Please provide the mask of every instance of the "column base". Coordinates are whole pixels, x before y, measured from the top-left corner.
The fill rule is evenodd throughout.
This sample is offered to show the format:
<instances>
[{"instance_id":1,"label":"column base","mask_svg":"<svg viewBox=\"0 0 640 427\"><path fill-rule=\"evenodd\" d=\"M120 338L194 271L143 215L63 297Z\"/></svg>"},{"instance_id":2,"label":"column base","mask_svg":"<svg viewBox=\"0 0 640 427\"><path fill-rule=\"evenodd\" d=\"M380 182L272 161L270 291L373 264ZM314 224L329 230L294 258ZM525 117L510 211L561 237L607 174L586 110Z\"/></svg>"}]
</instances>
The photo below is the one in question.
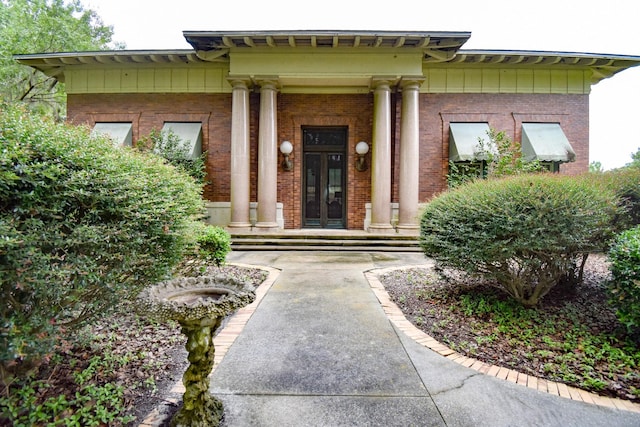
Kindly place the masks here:
<instances>
[{"instance_id":1,"label":"column base","mask_svg":"<svg viewBox=\"0 0 640 427\"><path fill-rule=\"evenodd\" d=\"M396 230L390 225L392 224L370 224L368 228L368 232L376 234L395 234Z\"/></svg>"},{"instance_id":2,"label":"column base","mask_svg":"<svg viewBox=\"0 0 640 427\"><path fill-rule=\"evenodd\" d=\"M397 233L405 235L413 235L418 236L420 232L420 228L418 225L412 224L398 224L397 227Z\"/></svg>"},{"instance_id":3,"label":"column base","mask_svg":"<svg viewBox=\"0 0 640 427\"><path fill-rule=\"evenodd\" d=\"M227 229L231 232L248 232L252 230L252 226L251 223L245 222L239 223L241 222L238 222L234 223L230 223L227 225Z\"/></svg>"},{"instance_id":4,"label":"column base","mask_svg":"<svg viewBox=\"0 0 640 427\"><path fill-rule=\"evenodd\" d=\"M262 223L256 223L254 227L255 232L256 231L267 232L275 232L280 230L279 224L275 222L264 222Z\"/></svg>"}]
</instances>

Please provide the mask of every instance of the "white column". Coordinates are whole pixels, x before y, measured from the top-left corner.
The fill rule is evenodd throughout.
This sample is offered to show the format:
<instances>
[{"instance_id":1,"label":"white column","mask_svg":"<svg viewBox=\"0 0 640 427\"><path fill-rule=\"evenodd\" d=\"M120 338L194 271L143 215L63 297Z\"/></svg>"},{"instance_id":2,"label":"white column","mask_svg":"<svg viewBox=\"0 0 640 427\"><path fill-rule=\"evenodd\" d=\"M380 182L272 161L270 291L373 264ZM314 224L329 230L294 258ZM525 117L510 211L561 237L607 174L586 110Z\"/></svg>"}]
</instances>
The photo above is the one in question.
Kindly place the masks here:
<instances>
[{"instance_id":1,"label":"white column","mask_svg":"<svg viewBox=\"0 0 640 427\"><path fill-rule=\"evenodd\" d=\"M232 100L231 158L231 174L230 191L231 219L228 227L234 230L250 230L251 226L250 221L250 144L249 137L250 133L249 112L249 90L245 79L234 79L229 81L233 85Z\"/></svg>"},{"instance_id":2,"label":"white column","mask_svg":"<svg viewBox=\"0 0 640 427\"><path fill-rule=\"evenodd\" d=\"M408 80L402 82L402 100L400 142L399 191L399 203L398 232L408 234L417 234L419 229L418 207L419 195L419 87L422 80Z\"/></svg>"},{"instance_id":3,"label":"white column","mask_svg":"<svg viewBox=\"0 0 640 427\"><path fill-rule=\"evenodd\" d=\"M278 164L277 147L277 88L275 82L271 81L261 82L260 97L258 164L258 181L257 189L258 193L257 220L255 227L263 231L274 231L278 229L278 225L276 221L277 197L277 168Z\"/></svg>"},{"instance_id":4,"label":"white column","mask_svg":"<svg viewBox=\"0 0 640 427\"><path fill-rule=\"evenodd\" d=\"M395 232L391 225L391 118L390 97L391 91L389 81L381 80L375 83L374 92L374 107L372 153L371 204L371 222L369 226L369 232L384 233Z\"/></svg>"}]
</instances>

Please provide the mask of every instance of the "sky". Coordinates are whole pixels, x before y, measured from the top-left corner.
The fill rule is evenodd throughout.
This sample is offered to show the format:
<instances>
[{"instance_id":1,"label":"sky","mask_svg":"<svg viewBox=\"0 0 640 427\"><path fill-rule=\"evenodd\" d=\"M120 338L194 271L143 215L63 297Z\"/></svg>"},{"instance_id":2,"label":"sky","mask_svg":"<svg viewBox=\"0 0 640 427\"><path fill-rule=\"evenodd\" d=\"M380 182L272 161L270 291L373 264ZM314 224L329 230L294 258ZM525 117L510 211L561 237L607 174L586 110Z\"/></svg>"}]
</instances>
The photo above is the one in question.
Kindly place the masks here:
<instances>
[{"instance_id":1,"label":"sky","mask_svg":"<svg viewBox=\"0 0 640 427\"><path fill-rule=\"evenodd\" d=\"M123 42L127 49L190 49L182 31L336 30L441 31L470 31L472 36L462 49L509 50L524 50L610 54L640 56L640 0L609 0L605 2L586 2L582 0L539 0L528 2L513 0L393 0L387 3L355 0L324 0L317 2L298 0L185 0L162 2L155 0L81 0L85 7L95 10L106 25L114 26L114 41ZM631 161L631 157L640 147L640 66L623 71L593 86L590 98L590 162L599 161L605 169L617 168Z\"/></svg>"}]
</instances>

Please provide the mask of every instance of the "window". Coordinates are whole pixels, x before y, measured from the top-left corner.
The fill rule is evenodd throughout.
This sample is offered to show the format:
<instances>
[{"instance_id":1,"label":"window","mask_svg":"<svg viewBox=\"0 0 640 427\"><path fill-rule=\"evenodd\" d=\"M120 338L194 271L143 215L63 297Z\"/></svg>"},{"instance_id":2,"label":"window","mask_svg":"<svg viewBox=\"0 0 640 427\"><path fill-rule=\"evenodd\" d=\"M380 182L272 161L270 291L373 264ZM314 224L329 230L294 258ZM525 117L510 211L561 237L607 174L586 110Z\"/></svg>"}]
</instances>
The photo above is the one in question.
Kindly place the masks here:
<instances>
[{"instance_id":1,"label":"window","mask_svg":"<svg viewBox=\"0 0 640 427\"><path fill-rule=\"evenodd\" d=\"M523 158L528 161L537 160L544 164L551 164L556 163L556 166L551 165L551 171L561 163L574 161L576 155L561 127L559 123L522 123L522 148Z\"/></svg>"},{"instance_id":2,"label":"window","mask_svg":"<svg viewBox=\"0 0 640 427\"><path fill-rule=\"evenodd\" d=\"M450 171L449 180L449 184L453 186L459 183L472 179L485 176L487 167L486 156L482 153L490 147L483 147L482 141L488 141L490 129L488 123L480 122L482 123L450 123L449 150Z\"/></svg>"},{"instance_id":3,"label":"window","mask_svg":"<svg viewBox=\"0 0 640 427\"><path fill-rule=\"evenodd\" d=\"M482 158L481 151L482 153L481 141L488 141L490 129L488 123L450 123L449 154L449 160L455 162L460 162L465 161L472 162L480 160L487 160Z\"/></svg>"},{"instance_id":4,"label":"window","mask_svg":"<svg viewBox=\"0 0 640 427\"><path fill-rule=\"evenodd\" d=\"M164 133L170 132L177 136L186 149L187 154L187 158L195 159L202 155L202 123L198 122L165 122L162 131Z\"/></svg>"},{"instance_id":5,"label":"window","mask_svg":"<svg viewBox=\"0 0 640 427\"><path fill-rule=\"evenodd\" d=\"M132 146L132 124L125 122L97 122L92 131L92 135L101 134L109 136L113 140L115 145L121 146L123 145L128 146Z\"/></svg>"}]
</instances>

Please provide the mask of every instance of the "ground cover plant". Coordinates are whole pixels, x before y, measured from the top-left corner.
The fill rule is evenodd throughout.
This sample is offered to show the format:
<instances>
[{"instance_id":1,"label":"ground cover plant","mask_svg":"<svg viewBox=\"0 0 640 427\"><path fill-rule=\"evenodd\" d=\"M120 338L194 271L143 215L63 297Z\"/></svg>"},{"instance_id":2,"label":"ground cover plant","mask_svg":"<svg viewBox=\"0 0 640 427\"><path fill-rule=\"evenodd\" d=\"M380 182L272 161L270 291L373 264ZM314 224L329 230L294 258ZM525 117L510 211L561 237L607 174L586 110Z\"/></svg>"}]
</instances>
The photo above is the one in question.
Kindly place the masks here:
<instances>
[{"instance_id":1,"label":"ground cover plant","mask_svg":"<svg viewBox=\"0 0 640 427\"><path fill-rule=\"evenodd\" d=\"M28 427L35 426L87 426L91 425L138 426L151 411L163 401L174 384L180 382L188 364L184 347L186 339L176 322L158 323L137 315L133 306L129 302L118 305L115 312L83 328L73 336L62 340L49 357L44 360L38 368L27 376L14 381L9 387L0 389L0 426ZM205 271L188 269L175 273L179 275L200 274L222 274L258 285L267 277L264 271L230 265L216 266L210 265Z\"/></svg>"},{"instance_id":2,"label":"ground cover plant","mask_svg":"<svg viewBox=\"0 0 640 427\"><path fill-rule=\"evenodd\" d=\"M560 382L603 395L640 402L640 345L629 336L616 318L615 309L608 305L607 285L610 277L606 255L590 255L585 267L583 282L574 288L556 287L534 308L525 307L511 299L486 280L475 278L455 269L420 269L398 270L379 278L393 300L414 325L458 352L494 365L502 366L540 378Z\"/></svg>"},{"instance_id":3,"label":"ground cover plant","mask_svg":"<svg viewBox=\"0 0 640 427\"><path fill-rule=\"evenodd\" d=\"M464 183L434 199L426 206L421 223L421 244L426 254L436 260L436 269L413 269L385 275L381 280L395 301L414 324L459 352L494 365L508 367L537 377L560 382L601 394L636 401L640 400L640 342L636 333L638 298L638 250L637 229L625 232L615 240L617 233L636 224L640 189L640 169L628 168L623 170L573 177L544 174L524 175Z\"/></svg>"}]
</instances>

